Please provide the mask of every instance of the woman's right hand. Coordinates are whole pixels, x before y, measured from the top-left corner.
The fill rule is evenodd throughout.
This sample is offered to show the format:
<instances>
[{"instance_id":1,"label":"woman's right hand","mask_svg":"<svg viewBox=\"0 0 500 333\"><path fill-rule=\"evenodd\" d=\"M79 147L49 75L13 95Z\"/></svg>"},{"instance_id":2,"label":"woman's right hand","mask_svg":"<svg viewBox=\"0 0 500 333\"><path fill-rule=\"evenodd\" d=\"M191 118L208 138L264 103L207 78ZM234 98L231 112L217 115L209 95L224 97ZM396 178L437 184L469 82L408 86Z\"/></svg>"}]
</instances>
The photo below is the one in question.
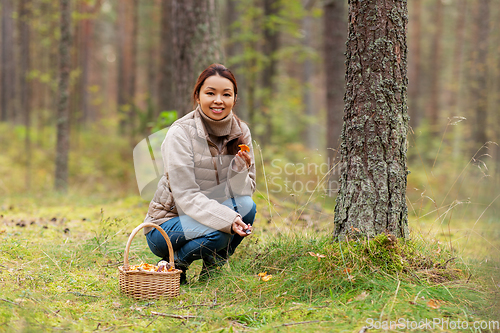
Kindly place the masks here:
<instances>
[{"instance_id":1,"label":"woman's right hand","mask_svg":"<svg viewBox=\"0 0 500 333\"><path fill-rule=\"evenodd\" d=\"M250 235L245 232L247 230L252 230L252 226L250 225L245 224L242 220L240 216L237 216L233 222L232 227L233 232L243 237Z\"/></svg>"}]
</instances>

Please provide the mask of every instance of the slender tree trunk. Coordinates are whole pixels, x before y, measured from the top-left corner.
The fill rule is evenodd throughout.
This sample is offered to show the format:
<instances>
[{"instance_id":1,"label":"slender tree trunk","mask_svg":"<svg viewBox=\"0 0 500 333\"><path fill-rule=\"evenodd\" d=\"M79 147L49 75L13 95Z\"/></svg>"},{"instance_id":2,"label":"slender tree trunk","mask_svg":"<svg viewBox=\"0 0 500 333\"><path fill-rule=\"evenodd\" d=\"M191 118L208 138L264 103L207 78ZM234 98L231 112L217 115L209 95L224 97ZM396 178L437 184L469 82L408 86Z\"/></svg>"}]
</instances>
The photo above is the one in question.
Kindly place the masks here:
<instances>
[{"instance_id":1,"label":"slender tree trunk","mask_svg":"<svg viewBox=\"0 0 500 333\"><path fill-rule=\"evenodd\" d=\"M203 69L213 63L222 61L222 55L218 28L217 23L217 14L214 0L209 0L201 2L193 0L172 0L171 25L172 33L173 73L172 77L175 78L174 93L174 107L180 117L193 110L193 105L191 93L197 77Z\"/></svg>"},{"instance_id":2,"label":"slender tree trunk","mask_svg":"<svg viewBox=\"0 0 500 333\"><path fill-rule=\"evenodd\" d=\"M341 140L341 159L342 171L334 218L335 228L334 237L342 239L352 234L371 237L377 234L386 232L398 237L407 237L408 231L406 196L407 174L406 156L408 119L407 108L407 48L406 37L407 15L407 1L393 0L381 0L369 1L349 0L349 33L347 41L347 58L345 108L344 123Z\"/></svg>"},{"instance_id":3,"label":"slender tree trunk","mask_svg":"<svg viewBox=\"0 0 500 333\"><path fill-rule=\"evenodd\" d=\"M128 87L129 88L128 92L129 106L130 104L129 122L131 137L132 139L135 132L137 125L137 120L136 103L135 99L136 95L137 53L138 20L138 0L131 0L131 9L132 25L130 45L130 54L131 66L129 75L128 80L129 80Z\"/></svg>"},{"instance_id":4,"label":"slender tree trunk","mask_svg":"<svg viewBox=\"0 0 500 333\"><path fill-rule=\"evenodd\" d=\"M175 108L174 104L172 80L172 70L173 72L172 63L173 59L172 54L172 41L171 26L172 0L162 0L161 5L161 24L160 47L160 60L159 83L159 112L171 110Z\"/></svg>"},{"instance_id":5,"label":"slender tree trunk","mask_svg":"<svg viewBox=\"0 0 500 333\"><path fill-rule=\"evenodd\" d=\"M31 183L31 137L31 83L28 77L30 70L30 15L30 8L32 4L29 0L21 0L20 4L19 17L20 60L21 81L20 79L21 109L24 115L25 137L26 176L25 183L26 189L29 190Z\"/></svg>"},{"instance_id":6,"label":"slender tree trunk","mask_svg":"<svg viewBox=\"0 0 500 333\"><path fill-rule=\"evenodd\" d=\"M443 7L442 0L436 0L436 6L433 20L435 25L435 29L432 41L431 52L430 84L430 94L428 112L430 124L430 129L432 134L435 135L439 132L439 96L441 95L441 91L439 81L439 75L441 72L441 52L443 25Z\"/></svg>"},{"instance_id":7,"label":"slender tree trunk","mask_svg":"<svg viewBox=\"0 0 500 333\"><path fill-rule=\"evenodd\" d=\"M276 90L276 86L274 81L277 74L277 66L276 53L279 47L279 36L278 29L275 18L278 14L279 10L279 2L275 0L264 0L264 10L265 20L263 53L266 58L266 64L262 74L262 84L263 90L262 109L263 115L266 120L266 130L261 141L263 145L270 144L273 131L272 120L272 115L271 104Z\"/></svg>"},{"instance_id":8,"label":"slender tree trunk","mask_svg":"<svg viewBox=\"0 0 500 333\"><path fill-rule=\"evenodd\" d=\"M475 123L474 138L477 148L484 144L488 141L487 133L488 123L487 118L488 120L488 69L487 64L489 40L489 20L490 4L491 0L482 0L477 4L479 5L476 23L478 26L478 34L475 47L477 51L477 57L475 63L475 81L473 87L473 97L475 101Z\"/></svg>"},{"instance_id":9,"label":"slender tree trunk","mask_svg":"<svg viewBox=\"0 0 500 333\"><path fill-rule=\"evenodd\" d=\"M452 76L450 84L450 91L448 103L448 108L452 115L458 115L457 104L458 96L458 92L460 89L460 84L461 80L460 77L462 66L462 61L464 38L466 10L467 4L467 0L459 0L458 7L458 15L455 27L455 42L453 56L453 63Z\"/></svg>"},{"instance_id":10,"label":"slender tree trunk","mask_svg":"<svg viewBox=\"0 0 500 333\"><path fill-rule=\"evenodd\" d=\"M323 23L324 27L324 52L326 87L327 128L327 154L330 169L335 163L334 159L337 155L337 150L339 146L343 120L344 108L343 98L345 90L345 67L344 63L345 59L344 52L346 51L345 42L347 35L347 21L345 17L345 6L343 0L332 0L325 2Z\"/></svg>"},{"instance_id":11,"label":"slender tree trunk","mask_svg":"<svg viewBox=\"0 0 500 333\"><path fill-rule=\"evenodd\" d=\"M128 103L129 99L129 95L128 94L130 90L128 86L130 82L129 77L131 69L131 62L129 48L130 44L128 31L130 26L129 21L128 10L129 0L122 0L118 2L117 19L117 51L116 53L118 70L117 81L117 102L119 118L119 130L120 134L126 134L128 125L128 117L130 106Z\"/></svg>"},{"instance_id":12,"label":"slender tree trunk","mask_svg":"<svg viewBox=\"0 0 500 333\"><path fill-rule=\"evenodd\" d=\"M408 87L409 91L409 102L410 124L413 129L417 128L420 124L420 118L422 113L420 107L420 83L421 61L421 48L420 46L422 38L421 25L421 20L422 0L413 0L411 1L413 12L410 21L410 27L411 29L410 38L409 67L409 83Z\"/></svg>"},{"instance_id":13,"label":"slender tree trunk","mask_svg":"<svg viewBox=\"0 0 500 333\"><path fill-rule=\"evenodd\" d=\"M309 56L305 58L302 69L302 102L307 120L306 125L303 130L302 137L303 141L308 148L314 148L318 146L318 138L317 134L319 131L318 124L310 121L317 113L314 108L312 92L311 91L312 80L314 72L314 64ZM309 0L305 3L304 8L305 14L302 20L302 28L303 32L302 43L304 49L308 50L312 48L311 43L313 35L312 27L313 19L310 12L316 0Z\"/></svg>"},{"instance_id":14,"label":"slender tree trunk","mask_svg":"<svg viewBox=\"0 0 500 333\"><path fill-rule=\"evenodd\" d=\"M91 113L89 99L89 66L91 50L93 23L92 19L86 18L80 21L80 39L79 43L80 59L79 58L81 72L80 91L80 104L79 108L81 112L81 119L83 123L87 123L92 118ZM89 6L83 2L83 13L89 13L90 11Z\"/></svg>"},{"instance_id":15,"label":"slender tree trunk","mask_svg":"<svg viewBox=\"0 0 500 333\"><path fill-rule=\"evenodd\" d=\"M7 121L13 119L14 109L15 66L14 57L14 31L13 8L13 0L2 0L2 22L1 27L2 39L1 62L1 85L0 106L1 110L0 117L0 121Z\"/></svg>"},{"instance_id":16,"label":"slender tree trunk","mask_svg":"<svg viewBox=\"0 0 500 333\"><path fill-rule=\"evenodd\" d=\"M55 189L59 191L66 192L68 187L68 169L69 139L70 135L68 103L69 97L69 78L71 63L70 57L71 37L71 21L70 0L60 0L60 11L61 15L60 24L61 38L60 36L59 55L60 60L59 69L59 92L57 122L57 146L56 157L55 180Z\"/></svg>"},{"instance_id":17,"label":"slender tree trunk","mask_svg":"<svg viewBox=\"0 0 500 333\"><path fill-rule=\"evenodd\" d=\"M233 60L235 56L241 55L243 51L242 43L233 39L239 34L233 24L241 19L240 10L238 9L237 0L226 0L226 17L224 30L226 33L226 39L227 41L225 50L227 62L227 64L236 78L238 83L238 100L242 101L246 101L247 83L246 66L242 66L239 64L235 64ZM238 116L245 121L249 121L247 103L237 102L236 107Z\"/></svg>"}]
</instances>

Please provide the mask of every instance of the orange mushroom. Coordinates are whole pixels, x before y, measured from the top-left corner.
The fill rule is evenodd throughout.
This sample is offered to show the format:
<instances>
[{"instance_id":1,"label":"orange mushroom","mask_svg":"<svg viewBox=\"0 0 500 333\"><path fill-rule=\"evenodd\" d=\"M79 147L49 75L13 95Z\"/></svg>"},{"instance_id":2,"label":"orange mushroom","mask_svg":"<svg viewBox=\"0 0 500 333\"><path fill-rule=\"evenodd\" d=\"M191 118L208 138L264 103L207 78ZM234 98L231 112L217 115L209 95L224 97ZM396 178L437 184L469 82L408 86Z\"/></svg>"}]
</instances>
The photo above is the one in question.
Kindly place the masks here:
<instances>
[{"instance_id":1,"label":"orange mushroom","mask_svg":"<svg viewBox=\"0 0 500 333\"><path fill-rule=\"evenodd\" d=\"M250 152L250 147L249 149L248 145L244 144L243 144L239 145L239 146L242 152L243 151Z\"/></svg>"}]
</instances>

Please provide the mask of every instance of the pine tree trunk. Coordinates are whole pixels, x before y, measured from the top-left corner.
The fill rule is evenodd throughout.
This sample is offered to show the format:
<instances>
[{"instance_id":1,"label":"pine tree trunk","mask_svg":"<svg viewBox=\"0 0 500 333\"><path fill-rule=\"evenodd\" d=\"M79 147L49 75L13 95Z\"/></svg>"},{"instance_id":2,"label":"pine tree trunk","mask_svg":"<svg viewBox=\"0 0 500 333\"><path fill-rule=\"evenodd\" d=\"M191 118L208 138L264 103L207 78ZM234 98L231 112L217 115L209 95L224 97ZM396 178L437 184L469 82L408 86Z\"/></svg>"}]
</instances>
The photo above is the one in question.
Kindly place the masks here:
<instances>
[{"instance_id":1,"label":"pine tree trunk","mask_svg":"<svg viewBox=\"0 0 500 333\"><path fill-rule=\"evenodd\" d=\"M410 36L409 45L410 49L409 58L409 83L408 87L409 99L410 126L415 130L420 124L420 120L422 113L420 107L420 83L421 61L421 41L422 37L421 26L421 20L422 0L411 0L412 8L412 14L410 20Z\"/></svg>"},{"instance_id":2,"label":"pine tree trunk","mask_svg":"<svg viewBox=\"0 0 500 333\"><path fill-rule=\"evenodd\" d=\"M477 51L477 57L475 63L475 81L473 87L472 96L475 101L475 122L474 139L476 143L476 149L480 147L488 141L487 133L488 123L488 114L487 110L488 106L488 69L487 65L489 36L489 20L490 4L491 0L481 0L479 2L478 15L475 23L478 25L478 34L475 47Z\"/></svg>"},{"instance_id":3,"label":"pine tree trunk","mask_svg":"<svg viewBox=\"0 0 500 333\"><path fill-rule=\"evenodd\" d=\"M347 21L345 17L345 6L343 0L333 0L325 2L323 23L324 27L324 52L326 87L327 130L327 154L330 169L335 164L334 159L338 155L337 152L340 142L343 120L344 103L343 98L345 90L345 67L344 63L345 59L344 52L346 51L345 42L347 35Z\"/></svg>"},{"instance_id":4,"label":"pine tree trunk","mask_svg":"<svg viewBox=\"0 0 500 333\"><path fill-rule=\"evenodd\" d=\"M443 25L443 7L442 0L436 0L436 6L434 16L435 31L432 39L431 52L430 82L430 93L428 111L429 121L431 133L435 136L439 131L439 97L442 92L440 88L439 75L441 72L441 52Z\"/></svg>"},{"instance_id":5,"label":"pine tree trunk","mask_svg":"<svg viewBox=\"0 0 500 333\"><path fill-rule=\"evenodd\" d=\"M334 236L340 240L353 234L371 237L384 232L390 233L397 237L408 237L408 229L406 196L407 174L406 155L408 122L407 105L407 46L406 42L407 8L407 0L381 0L369 1L349 0L349 29L347 45L345 112L341 142L341 161L342 171L334 218L335 227Z\"/></svg>"},{"instance_id":6,"label":"pine tree trunk","mask_svg":"<svg viewBox=\"0 0 500 333\"><path fill-rule=\"evenodd\" d=\"M15 73L14 50L14 31L13 8L13 0L2 0L1 34L2 45L1 56L1 85L0 106L1 110L0 115L0 121L7 121L12 119L14 114L14 101Z\"/></svg>"},{"instance_id":7,"label":"pine tree trunk","mask_svg":"<svg viewBox=\"0 0 500 333\"><path fill-rule=\"evenodd\" d=\"M159 112L171 110L175 108L173 99L172 73L173 69L172 64L173 59L172 54L172 41L171 26L172 0L162 0L161 5L161 24L160 47L160 60L159 83L158 91L159 91Z\"/></svg>"},{"instance_id":8,"label":"pine tree trunk","mask_svg":"<svg viewBox=\"0 0 500 333\"><path fill-rule=\"evenodd\" d=\"M20 4L19 19L20 57L20 70L21 74L20 87L21 108L24 117L25 135L25 156L26 160L25 164L26 170L26 176L25 183L26 189L29 189L31 185L31 137L30 139L31 131L31 84L28 78L30 70L30 24L30 10L31 2L28 0L21 0Z\"/></svg>"},{"instance_id":9,"label":"pine tree trunk","mask_svg":"<svg viewBox=\"0 0 500 333\"><path fill-rule=\"evenodd\" d=\"M131 65L130 40L130 0L122 0L118 2L117 15L117 52L116 52L118 72L117 79L117 103L119 119L119 132L123 135L127 134L129 126L129 121L128 117L131 107L129 103L130 100L129 91Z\"/></svg>"},{"instance_id":10,"label":"pine tree trunk","mask_svg":"<svg viewBox=\"0 0 500 333\"><path fill-rule=\"evenodd\" d=\"M277 63L275 54L279 47L279 34L277 30L277 26L274 22L273 17L277 15L279 11L279 2L275 0L264 0L264 13L266 22L264 30L263 52L266 59L266 64L264 69L262 72L262 86L263 90L262 107L263 116L266 121L266 130L262 138L262 145L270 144L273 131L272 124L272 116L271 103L276 90L274 80L277 73Z\"/></svg>"},{"instance_id":11,"label":"pine tree trunk","mask_svg":"<svg viewBox=\"0 0 500 333\"><path fill-rule=\"evenodd\" d=\"M172 0L171 25L172 31L173 73L172 77L175 78L174 93L174 107L180 117L193 110L193 104L191 95L196 79L203 69L216 62L222 62L222 55L219 34L219 29L217 25L217 13L214 0L201 1L189 0Z\"/></svg>"},{"instance_id":12,"label":"pine tree trunk","mask_svg":"<svg viewBox=\"0 0 500 333\"><path fill-rule=\"evenodd\" d=\"M458 93L460 89L460 77L463 61L462 63L463 50L464 38L466 10L467 0L460 0L458 4L458 15L455 27L455 42L453 56L453 63L452 76L450 84L450 90L448 103L448 108L452 116L457 116L458 112L457 107Z\"/></svg>"},{"instance_id":13,"label":"pine tree trunk","mask_svg":"<svg viewBox=\"0 0 500 333\"><path fill-rule=\"evenodd\" d=\"M130 129L129 130L131 135L130 137L132 141L137 125L136 103L135 99L136 91L136 83L137 61L137 47L138 25L139 20L138 19L138 0L131 0L131 13L132 23L130 41L130 68L128 80L129 80L128 87L128 102L130 106L130 111L128 116L128 120Z\"/></svg>"},{"instance_id":14,"label":"pine tree trunk","mask_svg":"<svg viewBox=\"0 0 500 333\"><path fill-rule=\"evenodd\" d=\"M302 68L302 102L305 114L308 120L317 115L313 104L312 87L312 80L314 72L314 65L311 58L308 55L304 60ZM315 0L310 0L305 3L304 10L305 12L302 21L302 32L303 30L302 43L304 49L309 50L312 48L311 43L313 36L312 26L313 22L310 11L314 4ZM307 121L302 134L302 139L306 146L311 149L318 147L318 137L317 133L319 132L318 124Z\"/></svg>"},{"instance_id":15,"label":"pine tree trunk","mask_svg":"<svg viewBox=\"0 0 500 333\"><path fill-rule=\"evenodd\" d=\"M68 169L69 139L70 135L68 101L69 99L68 93L70 68L71 64L70 58L71 36L70 30L71 28L71 21L70 0L60 0L60 29L61 33L59 49L59 56L60 60L59 71L59 85L58 89L59 93L57 113L57 144L55 178L55 189L59 191L66 192L68 187Z\"/></svg>"}]
</instances>

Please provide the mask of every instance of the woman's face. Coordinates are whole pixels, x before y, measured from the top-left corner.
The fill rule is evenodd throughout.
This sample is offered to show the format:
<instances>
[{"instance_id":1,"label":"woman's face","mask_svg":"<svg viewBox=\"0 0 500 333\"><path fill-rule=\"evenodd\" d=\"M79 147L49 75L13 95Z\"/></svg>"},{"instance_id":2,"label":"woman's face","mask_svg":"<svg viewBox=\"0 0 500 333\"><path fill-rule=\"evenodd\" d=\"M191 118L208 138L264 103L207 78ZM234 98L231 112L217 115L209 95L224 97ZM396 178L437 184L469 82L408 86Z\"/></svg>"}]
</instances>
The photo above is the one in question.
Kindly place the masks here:
<instances>
[{"instance_id":1,"label":"woman's face","mask_svg":"<svg viewBox=\"0 0 500 333\"><path fill-rule=\"evenodd\" d=\"M200 89L199 95L197 102L199 103L204 114L215 120L220 120L226 117L231 111L235 103L236 95L235 96L232 82L228 79L217 75L214 75L207 78Z\"/></svg>"}]
</instances>

